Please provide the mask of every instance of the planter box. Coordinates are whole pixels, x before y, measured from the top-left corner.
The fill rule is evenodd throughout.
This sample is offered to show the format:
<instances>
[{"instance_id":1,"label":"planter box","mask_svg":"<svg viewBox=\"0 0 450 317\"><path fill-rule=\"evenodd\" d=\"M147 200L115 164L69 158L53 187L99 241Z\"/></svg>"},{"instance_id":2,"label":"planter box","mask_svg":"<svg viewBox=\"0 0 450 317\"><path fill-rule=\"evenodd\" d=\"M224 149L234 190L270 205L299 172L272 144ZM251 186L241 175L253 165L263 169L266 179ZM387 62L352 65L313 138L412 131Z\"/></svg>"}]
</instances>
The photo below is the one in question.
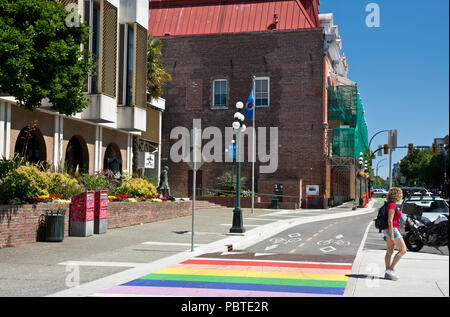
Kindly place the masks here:
<instances>
[{"instance_id":1,"label":"planter box","mask_svg":"<svg viewBox=\"0 0 450 317\"><path fill-rule=\"evenodd\" d=\"M10 246L14 246L41 241L45 241L45 210L61 208L65 210L65 224L64 237L69 236L70 218L70 205L66 204L32 204L28 205L0 205L0 248ZM135 203L121 202L109 202L108 207L108 218L107 229L129 226L187 216L192 215L192 202L187 202L139 202ZM77 228L80 232L89 228Z\"/></svg>"}]
</instances>

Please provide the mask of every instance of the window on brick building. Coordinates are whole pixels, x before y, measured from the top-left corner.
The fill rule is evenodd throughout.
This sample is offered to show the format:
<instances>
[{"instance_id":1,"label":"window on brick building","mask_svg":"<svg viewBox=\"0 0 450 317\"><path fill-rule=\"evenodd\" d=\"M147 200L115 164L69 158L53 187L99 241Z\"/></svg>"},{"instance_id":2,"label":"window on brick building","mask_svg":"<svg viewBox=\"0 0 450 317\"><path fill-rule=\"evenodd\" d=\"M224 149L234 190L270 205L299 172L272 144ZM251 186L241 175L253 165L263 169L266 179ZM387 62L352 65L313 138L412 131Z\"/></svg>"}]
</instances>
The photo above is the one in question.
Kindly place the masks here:
<instances>
[{"instance_id":1,"label":"window on brick building","mask_svg":"<svg viewBox=\"0 0 450 317\"><path fill-rule=\"evenodd\" d=\"M268 77L256 77L255 80L254 84L255 90L255 103L256 107L269 107L270 103L270 78Z\"/></svg>"},{"instance_id":2,"label":"window on brick building","mask_svg":"<svg viewBox=\"0 0 450 317\"><path fill-rule=\"evenodd\" d=\"M213 95L212 99L212 108L227 108L227 92L228 94L227 80L225 79L218 79L213 81L212 94Z\"/></svg>"}]
</instances>

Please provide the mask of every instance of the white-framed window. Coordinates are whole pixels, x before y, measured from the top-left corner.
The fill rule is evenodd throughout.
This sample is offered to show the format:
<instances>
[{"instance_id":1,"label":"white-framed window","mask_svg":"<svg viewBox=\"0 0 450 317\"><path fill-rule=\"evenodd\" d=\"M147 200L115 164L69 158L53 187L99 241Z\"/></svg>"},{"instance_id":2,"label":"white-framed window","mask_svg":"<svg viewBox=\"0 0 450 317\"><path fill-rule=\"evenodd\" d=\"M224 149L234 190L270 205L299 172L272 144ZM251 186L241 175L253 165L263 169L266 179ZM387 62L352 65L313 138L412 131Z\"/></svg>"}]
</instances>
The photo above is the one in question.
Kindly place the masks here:
<instances>
[{"instance_id":1,"label":"white-framed window","mask_svg":"<svg viewBox=\"0 0 450 317\"><path fill-rule=\"evenodd\" d=\"M227 108L228 104L228 81L225 79L215 79L217 80L213 80L212 87L212 108L221 108L219 109Z\"/></svg>"},{"instance_id":2,"label":"white-framed window","mask_svg":"<svg viewBox=\"0 0 450 317\"><path fill-rule=\"evenodd\" d=\"M93 60L96 65L94 70L90 74L88 78L88 93L93 94L98 94L98 74L99 68L98 68L100 49L100 32L101 22L100 3L95 0L84 0L84 21L90 28L90 32L86 50L91 55Z\"/></svg>"},{"instance_id":3,"label":"white-framed window","mask_svg":"<svg viewBox=\"0 0 450 317\"><path fill-rule=\"evenodd\" d=\"M130 24L120 24L119 27L119 104L127 106L131 106L133 98L133 74L135 65L134 56L135 55L134 50L135 45L134 41L135 33L134 26Z\"/></svg>"},{"instance_id":4,"label":"white-framed window","mask_svg":"<svg viewBox=\"0 0 450 317\"><path fill-rule=\"evenodd\" d=\"M270 103L270 78L268 77L257 77L254 79L255 95L255 106L258 107L269 107Z\"/></svg>"}]
</instances>

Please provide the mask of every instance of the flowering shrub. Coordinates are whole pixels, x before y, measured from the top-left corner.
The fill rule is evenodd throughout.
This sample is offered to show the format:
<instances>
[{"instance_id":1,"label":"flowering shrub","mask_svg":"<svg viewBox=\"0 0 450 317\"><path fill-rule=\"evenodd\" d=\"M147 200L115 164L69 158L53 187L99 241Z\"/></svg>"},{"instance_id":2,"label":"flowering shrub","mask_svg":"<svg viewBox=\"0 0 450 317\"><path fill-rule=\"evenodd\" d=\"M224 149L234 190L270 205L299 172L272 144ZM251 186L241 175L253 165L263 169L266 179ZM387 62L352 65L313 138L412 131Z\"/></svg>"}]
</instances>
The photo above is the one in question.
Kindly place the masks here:
<instances>
[{"instance_id":1,"label":"flowering shrub","mask_svg":"<svg viewBox=\"0 0 450 317\"><path fill-rule=\"evenodd\" d=\"M48 188L48 192L58 196L62 199L70 199L71 197L79 194L85 190L81 185L79 185L77 180L71 177L67 174L51 173L47 173L49 181Z\"/></svg>"},{"instance_id":2,"label":"flowering shrub","mask_svg":"<svg viewBox=\"0 0 450 317\"><path fill-rule=\"evenodd\" d=\"M167 197L165 196L161 196L160 194L157 194L153 195L149 195L137 197L135 197L136 202L146 202L144 201L156 202L167 201ZM128 195L117 194L108 196L109 201L130 201L130 199L134 199L132 196Z\"/></svg>"},{"instance_id":3,"label":"flowering shrub","mask_svg":"<svg viewBox=\"0 0 450 317\"><path fill-rule=\"evenodd\" d=\"M5 176L0 185L1 187L0 191L1 199L7 200L16 199L25 199L29 197L37 197L49 194L47 189L49 181L47 174L39 171L36 167L31 166L19 166L19 167L11 171Z\"/></svg>"},{"instance_id":4,"label":"flowering shrub","mask_svg":"<svg viewBox=\"0 0 450 317\"><path fill-rule=\"evenodd\" d=\"M109 201L127 201L131 202L150 201L166 201L167 197L157 194L155 185L145 178L130 178L126 171L122 175L114 173L110 171L101 172L94 175L82 174L77 171L72 175L59 173L43 172L45 165L31 165L19 156L13 160L4 159L0 161L0 173L2 177L0 179L0 204L46 203L70 203L70 198L87 190L99 191L100 190L108 190L109 193L116 193L108 195Z\"/></svg>"},{"instance_id":5,"label":"flowering shrub","mask_svg":"<svg viewBox=\"0 0 450 317\"><path fill-rule=\"evenodd\" d=\"M139 178L134 178L123 184L118 188L117 192L118 194L129 195L136 198L150 196L157 195L156 189L154 185L148 182L147 180Z\"/></svg>"}]
</instances>

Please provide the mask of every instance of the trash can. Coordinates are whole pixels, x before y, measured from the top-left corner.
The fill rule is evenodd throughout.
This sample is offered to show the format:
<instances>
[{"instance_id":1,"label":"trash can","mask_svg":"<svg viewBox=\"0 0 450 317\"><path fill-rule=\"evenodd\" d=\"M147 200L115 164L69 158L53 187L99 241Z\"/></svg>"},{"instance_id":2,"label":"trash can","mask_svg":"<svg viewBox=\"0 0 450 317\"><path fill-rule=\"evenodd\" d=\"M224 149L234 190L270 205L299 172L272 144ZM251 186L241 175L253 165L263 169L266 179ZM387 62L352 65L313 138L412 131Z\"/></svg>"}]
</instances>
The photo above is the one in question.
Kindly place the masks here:
<instances>
[{"instance_id":1,"label":"trash can","mask_svg":"<svg viewBox=\"0 0 450 317\"><path fill-rule=\"evenodd\" d=\"M279 200L277 196L273 196L271 202L271 209L279 209L278 204Z\"/></svg>"},{"instance_id":2,"label":"trash can","mask_svg":"<svg viewBox=\"0 0 450 317\"><path fill-rule=\"evenodd\" d=\"M94 221L94 234L101 234L106 233L107 229L107 225L108 203L108 190L102 190L95 193L95 198Z\"/></svg>"},{"instance_id":3,"label":"trash can","mask_svg":"<svg viewBox=\"0 0 450 317\"><path fill-rule=\"evenodd\" d=\"M51 242L60 242L64 240L65 210L61 209L55 210L46 210L45 213L46 228L45 233L46 241Z\"/></svg>"}]
</instances>

